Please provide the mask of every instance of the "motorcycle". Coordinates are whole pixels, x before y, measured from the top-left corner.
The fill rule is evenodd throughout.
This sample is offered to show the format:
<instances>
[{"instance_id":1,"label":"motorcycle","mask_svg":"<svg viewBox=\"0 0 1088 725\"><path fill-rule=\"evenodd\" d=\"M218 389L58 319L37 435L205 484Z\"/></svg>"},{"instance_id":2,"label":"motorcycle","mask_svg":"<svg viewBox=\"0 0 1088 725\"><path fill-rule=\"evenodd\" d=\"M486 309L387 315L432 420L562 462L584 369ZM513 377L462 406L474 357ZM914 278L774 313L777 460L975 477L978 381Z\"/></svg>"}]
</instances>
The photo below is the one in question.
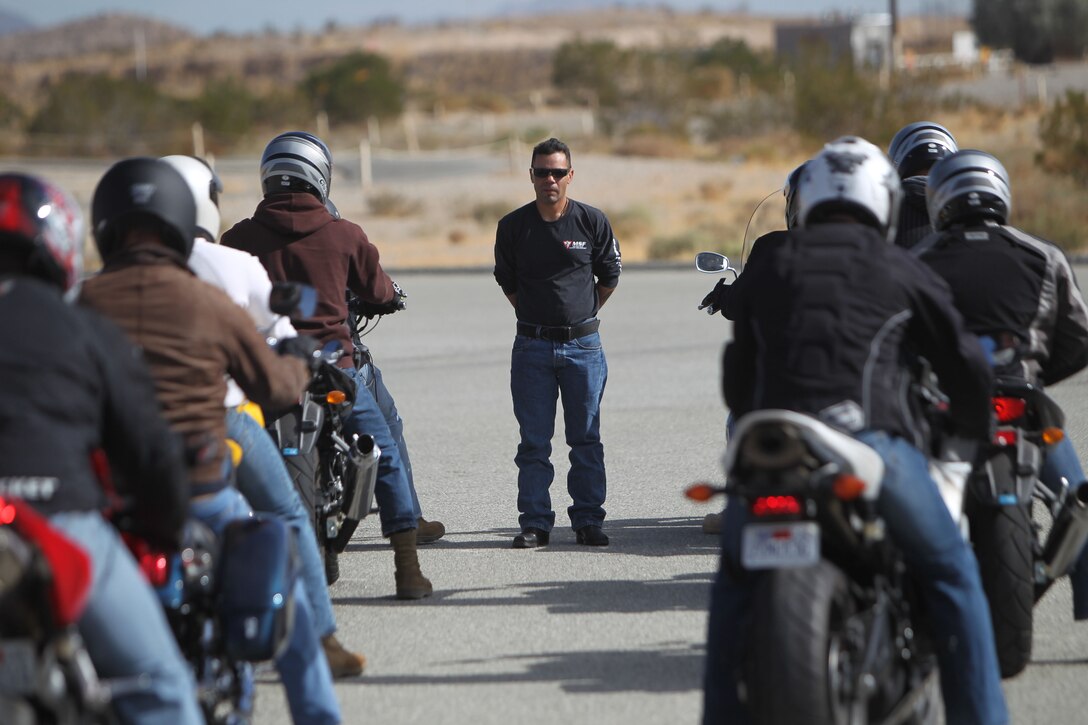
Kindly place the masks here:
<instances>
[{"instance_id":1,"label":"motorcycle","mask_svg":"<svg viewBox=\"0 0 1088 725\"><path fill-rule=\"evenodd\" d=\"M1071 494L1066 484L1060 491L1051 491L1038 477L1049 448L1064 438L1064 412L1041 388L1015 376L1002 375L1002 369L1017 368L1018 354L1015 336L1008 334L995 335L995 382L992 402L997 425L994 437L969 479L965 507L972 542L990 607L1001 674L1007 679L1022 671L1030 659L1033 641L1033 608L1057 578L1067 574L1088 538L1088 487L1081 487ZM1046 537L1032 516L1035 506L1048 513L1053 523Z\"/></svg>"},{"instance_id":2,"label":"motorcycle","mask_svg":"<svg viewBox=\"0 0 1088 725\"><path fill-rule=\"evenodd\" d=\"M109 684L100 681L76 627L91 586L91 562L83 551L25 504L17 500L0 498L0 711L6 724L19 725L50 722L58 725L104 723L112 722Z\"/></svg>"},{"instance_id":3,"label":"motorcycle","mask_svg":"<svg viewBox=\"0 0 1088 725\"><path fill-rule=\"evenodd\" d=\"M326 579L330 586L339 579L339 554L343 552L360 522L372 510L380 450L370 435L346 435L343 424L354 403L355 382L335 365L342 351L329 348L321 351L321 360L309 386L300 403L268 423L268 429L279 447L290 475L307 509L313 512L312 524L324 559ZM297 317L309 316L300 310L299 290L313 289L289 284L275 284L270 308L276 313Z\"/></svg>"}]
</instances>

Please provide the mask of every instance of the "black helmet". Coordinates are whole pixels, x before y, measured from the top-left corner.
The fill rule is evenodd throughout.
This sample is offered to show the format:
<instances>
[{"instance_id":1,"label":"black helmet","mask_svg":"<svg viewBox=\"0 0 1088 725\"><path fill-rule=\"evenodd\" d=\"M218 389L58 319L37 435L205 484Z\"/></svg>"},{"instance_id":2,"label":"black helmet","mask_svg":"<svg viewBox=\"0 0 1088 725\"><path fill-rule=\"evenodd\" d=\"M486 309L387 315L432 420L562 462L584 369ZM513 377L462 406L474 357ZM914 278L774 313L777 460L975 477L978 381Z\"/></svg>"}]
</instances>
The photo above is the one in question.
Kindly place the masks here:
<instances>
[{"instance_id":1,"label":"black helmet","mask_svg":"<svg viewBox=\"0 0 1088 725\"><path fill-rule=\"evenodd\" d=\"M113 165L100 180L95 190L92 202L92 222L94 239L103 261L114 254L125 232L135 223L150 222L157 227L163 242L188 259L197 233L195 200L188 184L181 174L167 162L155 158L138 157L123 160Z\"/></svg>"},{"instance_id":2,"label":"black helmet","mask_svg":"<svg viewBox=\"0 0 1088 725\"><path fill-rule=\"evenodd\" d=\"M1011 210L1012 200L1008 173L1000 161L990 154L975 149L965 149L954 153L940 160L930 171L927 189L927 209L935 230L942 230L956 223L968 223L989 220L1005 225Z\"/></svg>"},{"instance_id":3,"label":"black helmet","mask_svg":"<svg viewBox=\"0 0 1088 725\"><path fill-rule=\"evenodd\" d=\"M26 174L9 173L0 175L0 249L25 251L28 273L57 285L66 291L75 285L82 273L84 227L81 209L66 192L44 180Z\"/></svg>"},{"instance_id":4,"label":"black helmet","mask_svg":"<svg viewBox=\"0 0 1088 725\"><path fill-rule=\"evenodd\" d=\"M331 153L325 143L312 134L300 131L292 131L281 134L270 141L263 152L260 167L260 176L264 195L294 191L313 193L324 204L329 198L333 165Z\"/></svg>"},{"instance_id":5,"label":"black helmet","mask_svg":"<svg viewBox=\"0 0 1088 725\"><path fill-rule=\"evenodd\" d=\"M888 154L902 179L926 173L936 161L958 150L958 146L952 134L940 124L929 121L923 121L906 125L896 133L889 145Z\"/></svg>"}]
</instances>

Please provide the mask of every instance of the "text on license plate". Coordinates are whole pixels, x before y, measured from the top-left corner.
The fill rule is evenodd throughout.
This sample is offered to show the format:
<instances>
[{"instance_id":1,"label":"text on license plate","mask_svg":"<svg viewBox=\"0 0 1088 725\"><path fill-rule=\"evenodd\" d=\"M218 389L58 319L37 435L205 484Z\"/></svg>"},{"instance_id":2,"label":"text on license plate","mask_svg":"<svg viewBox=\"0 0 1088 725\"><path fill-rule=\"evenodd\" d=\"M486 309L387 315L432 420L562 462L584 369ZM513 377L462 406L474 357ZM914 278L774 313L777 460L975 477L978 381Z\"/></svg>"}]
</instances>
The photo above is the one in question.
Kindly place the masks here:
<instances>
[{"instance_id":1,"label":"text on license plate","mask_svg":"<svg viewBox=\"0 0 1088 725\"><path fill-rule=\"evenodd\" d=\"M747 524L743 529L741 547L741 563L745 569L762 569L812 566L820 559L820 537L818 525L814 522L799 522L761 523Z\"/></svg>"}]
</instances>

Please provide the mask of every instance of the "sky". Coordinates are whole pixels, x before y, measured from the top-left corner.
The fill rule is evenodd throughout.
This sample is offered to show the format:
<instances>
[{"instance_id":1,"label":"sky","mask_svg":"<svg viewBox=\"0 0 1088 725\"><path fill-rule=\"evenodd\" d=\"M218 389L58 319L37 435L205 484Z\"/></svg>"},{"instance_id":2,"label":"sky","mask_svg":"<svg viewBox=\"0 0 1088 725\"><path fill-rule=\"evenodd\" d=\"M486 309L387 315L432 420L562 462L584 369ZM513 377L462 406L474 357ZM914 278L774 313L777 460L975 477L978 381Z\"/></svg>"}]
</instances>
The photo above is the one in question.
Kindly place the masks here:
<instances>
[{"instance_id":1,"label":"sky","mask_svg":"<svg viewBox=\"0 0 1088 725\"><path fill-rule=\"evenodd\" d=\"M31 2L0 0L0 10L20 16L36 25L49 25L107 12L137 13L179 25L199 34L207 34L220 30L236 33L254 32L273 27L279 30L319 29L332 19L340 25L366 24L379 19L395 19L407 24L486 17L510 12L533 13L550 10L563 11L572 7L625 5L649 7L670 6L679 10L693 11L703 9L726 11L745 9L752 13L814 15L837 10L851 12L887 12L890 0L573 0L550 4L532 0L311 0L307 2L279 0L186 0L182 3L141 0L35 0ZM898 0L900 14L928 13L943 9L964 14L970 9L973 0Z\"/></svg>"}]
</instances>

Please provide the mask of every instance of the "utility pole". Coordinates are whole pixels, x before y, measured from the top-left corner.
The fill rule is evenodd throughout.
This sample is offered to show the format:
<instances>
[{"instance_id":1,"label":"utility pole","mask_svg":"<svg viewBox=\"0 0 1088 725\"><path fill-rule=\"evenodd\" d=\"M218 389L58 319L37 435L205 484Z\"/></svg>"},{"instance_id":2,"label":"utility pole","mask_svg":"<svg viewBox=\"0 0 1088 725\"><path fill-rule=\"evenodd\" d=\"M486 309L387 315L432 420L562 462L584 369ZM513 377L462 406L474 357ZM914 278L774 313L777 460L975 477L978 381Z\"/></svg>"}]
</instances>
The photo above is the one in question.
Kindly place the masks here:
<instances>
[{"instance_id":1,"label":"utility pole","mask_svg":"<svg viewBox=\"0 0 1088 725\"><path fill-rule=\"evenodd\" d=\"M900 49L901 42L899 37L898 8L898 0L889 0L889 11L891 19L891 25L890 30L891 34L890 63L889 74L894 77L901 54Z\"/></svg>"}]
</instances>

